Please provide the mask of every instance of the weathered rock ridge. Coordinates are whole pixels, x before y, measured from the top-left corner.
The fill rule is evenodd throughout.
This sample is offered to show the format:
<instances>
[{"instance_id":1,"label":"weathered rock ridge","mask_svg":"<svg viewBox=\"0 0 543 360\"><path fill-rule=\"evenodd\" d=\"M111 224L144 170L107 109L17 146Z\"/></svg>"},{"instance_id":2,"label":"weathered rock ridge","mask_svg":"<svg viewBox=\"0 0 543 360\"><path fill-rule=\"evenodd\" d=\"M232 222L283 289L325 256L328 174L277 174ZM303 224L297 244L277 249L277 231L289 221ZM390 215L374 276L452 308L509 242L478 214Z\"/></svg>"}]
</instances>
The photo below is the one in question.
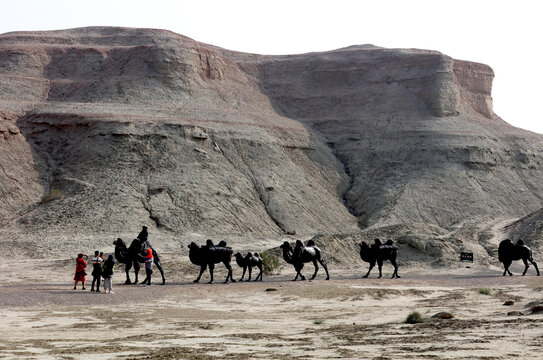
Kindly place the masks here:
<instances>
[{"instance_id":1,"label":"weathered rock ridge","mask_svg":"<svg viewBox=\"0 0 543 360\"><path fill-rule=\"evenodd\" d=\"M493 113L491 93L493 70L486 65L456 60L435 51L354 46L329 52L282 56L267 56L239 53L207 45L168 31L100 27L46 32L19 32L0 35L0 201L0 225L15 243L18 234L38 233L47 236L135 232L145 222L166 234L271 238L287 235L348 234L367 228L423 225L446 234L467 224L489 223L495 219L517 219L543 207L542 136L510 126ZM479 241L475 231L466 240Z\"/></svg>"}]
</instances>

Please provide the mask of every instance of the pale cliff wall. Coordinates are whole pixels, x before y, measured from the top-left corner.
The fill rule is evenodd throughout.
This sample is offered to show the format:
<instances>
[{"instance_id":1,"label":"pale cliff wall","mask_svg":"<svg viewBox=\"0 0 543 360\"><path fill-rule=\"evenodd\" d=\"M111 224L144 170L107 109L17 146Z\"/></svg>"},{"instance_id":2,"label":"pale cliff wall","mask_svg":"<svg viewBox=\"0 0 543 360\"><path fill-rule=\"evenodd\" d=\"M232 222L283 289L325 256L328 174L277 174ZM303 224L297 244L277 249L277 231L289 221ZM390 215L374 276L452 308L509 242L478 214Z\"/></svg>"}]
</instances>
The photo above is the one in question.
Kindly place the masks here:
<instances>
[{"instance_id":1,"label":"pale cliff wall","mask_svg":"<svg viewBox=\"0 0 543 360\"><path fill-rule=\"evenodd\" d=\"M86 28L52 32L9 33L0 36L0 148L1 152L0 199L9 206L0 210L0 223L12 238L29 233L52 237L69 234L112 234L137 231L143 222L152 225L154 231L181 236L192 234L215 237L277 238L294 232L298 236L357 232L368 227L425 225L446 230L461 224L497 218L519 218L543 206L542 136L511 127L493 113L491 93L493 71L486 65L456 60L435 51L355 46L328 52L283 56L266 56L238 53L206 45L168 31L113 28ZM54 189L56 196L48 202L41 199Z\"/></svg>"}]
</instances>

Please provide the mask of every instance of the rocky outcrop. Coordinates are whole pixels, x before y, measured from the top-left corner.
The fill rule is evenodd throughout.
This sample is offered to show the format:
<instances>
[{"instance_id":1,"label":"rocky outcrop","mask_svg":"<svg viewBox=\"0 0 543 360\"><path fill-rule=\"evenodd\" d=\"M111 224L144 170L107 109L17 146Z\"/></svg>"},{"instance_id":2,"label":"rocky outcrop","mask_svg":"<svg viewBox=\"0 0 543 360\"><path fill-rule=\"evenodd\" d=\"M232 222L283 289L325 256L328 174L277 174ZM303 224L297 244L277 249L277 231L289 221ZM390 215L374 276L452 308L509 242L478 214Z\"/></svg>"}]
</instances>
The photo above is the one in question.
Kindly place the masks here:
<instances>
[{"instance_id":1,"label":"rocky outcrop","mask_svg":"<svg viewBox=\"0 0 543 360\"><path fill-rule=\"evenodd\" d=\"M429 51L350 47L331 52L281 57L265 60L257 74L264 92L273 100L275 108L287 116L300 121L323 136L345 168L351 179L351 186L344 195L346 204L359 220L361 227L376 225L420 222L446 227L480 217L515 217L538 208L543 188L535 181L541 171L540 161L543 149L540 136L509 126L492 112L490 93L493 73L489 66L454 60L437 52Z\"/></svg>"},{"instance_id":2,"label":"rocky outcrop","mask_svg":"<svg viewBox=\"0 0 543 360\"><path fill-rule=\"evenodd\" d=\"M10 221L22 215L27 211L35 204L39 202L43 192L43 188L39 181L39 174L33 161L32 152L29 145L14 122L17 117L16 115L0 111L0 155L0 197L2 204L0 208L0 226L6 224Z\"/></svg>"},{"instance_id":3,"label":"rocky outcrop","mask_svg":"<svg viewBox=\"0 0 543 360\"><path fill-rule=\"evenodd\" d=\"M325 144L301 124L276 113L267 97L259 91L256 80L240 69L236 62L223 55L220 50L165 31L141 31L129 29L91 28L48 33L7 34L0 38L0 51L7 60L0 64L0 72L11 75L17 81L2 77L3 86L10 89L0 101L4 108L17 110L23 115L14 123L31 154L36 175L34 186L41 185L48 202L40 202L40 197L28 199L24 206L32 210L14 224L35 233L45 229L51 233L113 233L140 226L142 222L151 222L159 229L175 234L196 233L213 235L278 236L283 234L356 231L356 220L344 206L340 195L348 185L348 177L342 173L342 166ZM28 78L31 83L47 85L35 94L29 94L24 107L14 100L20 95L19 83ZM141 34L141 42L133 42L134 34ZM11 55L14 47L23 54ZM52 190L57 196L47 196Z\"/></svg>"},{"instance_id":4,"label":"rocky outcrop","mask_svg":"<svg viewBox=\"0 0 543 360\"><path fill-rule=\"evenodd\" d=\"M543 207L542 137L510 126L493 113L491 94L493 71L486 65L456 60L435 51L355 46L328 52L285 56L266 56L238 53L203 44L168 31L97 27L48 32L11 33L0 35L0 147L1 151L0 200L10 205L0 210L2 229L18 234L37 233L53 237L63 234L113 234L137 229L145 222L166 234L274 238L286 235L344 234L381 228L395 228L402 234L418 224L427 231L422 239L439 233L438 243L448 244L451 232L467 234L461 243L479 240L472 224L499 218L517 218ZM454 249L439 249L434 254L454 254ZM415 249L418 242L414 239L407 245ZM460 230L468 222L470 231Z\"/></svg>"}]
</instances>

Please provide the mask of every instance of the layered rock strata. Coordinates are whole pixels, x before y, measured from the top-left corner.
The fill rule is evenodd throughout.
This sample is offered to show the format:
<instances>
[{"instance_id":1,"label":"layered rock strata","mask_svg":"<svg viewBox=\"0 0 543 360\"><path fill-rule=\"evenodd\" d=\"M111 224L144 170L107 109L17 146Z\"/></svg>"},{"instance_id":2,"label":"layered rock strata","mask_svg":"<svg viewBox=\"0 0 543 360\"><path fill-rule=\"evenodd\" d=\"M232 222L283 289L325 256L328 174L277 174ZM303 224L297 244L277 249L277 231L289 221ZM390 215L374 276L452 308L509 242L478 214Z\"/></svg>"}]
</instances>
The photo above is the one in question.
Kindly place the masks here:
<instances>
[{"instance_id":1,"label":"layered rock strata","mask_svg":"<svg viewBox=\"0 0 543 360\"><path fill-rule=\"evenodd\" d=\"M283 56L264 56L234 52L200 43L169 31L114 28L85 28L61 31L0 34L0 198L5 205L0 211L0 225L25 232L91 234L124 232L146 222L165 233L274 238L290 234L302 236L356 232L371 227L423 224L447 230L464 224L501 218L517 218L543 207L542 136L510 126L493 113L491 93L493 70L486 65L456 60L435 51L355 46L328 52Z\"/></svg>"}]
</instances>

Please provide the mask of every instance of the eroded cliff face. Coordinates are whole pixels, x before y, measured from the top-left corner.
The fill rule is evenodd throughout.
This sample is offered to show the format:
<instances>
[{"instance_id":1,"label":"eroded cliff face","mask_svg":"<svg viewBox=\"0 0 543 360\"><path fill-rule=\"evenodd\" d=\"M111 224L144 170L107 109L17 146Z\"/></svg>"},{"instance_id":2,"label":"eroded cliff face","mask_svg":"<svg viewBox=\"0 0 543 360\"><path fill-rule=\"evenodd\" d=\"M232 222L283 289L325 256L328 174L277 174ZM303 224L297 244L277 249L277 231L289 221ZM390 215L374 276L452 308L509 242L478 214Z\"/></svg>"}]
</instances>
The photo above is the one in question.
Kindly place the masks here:
<instances>
[{"instance_id":1,"label":"eroded cliff face","mask_svg":"<svg viewBox=\"0 0 543 360\"><path fill-rule=\"evenodd\" d=\"M38 181L39 174L33 161L31 148L26 140L14 122L16 115L0 111L0 197L2 205L0 208L0 226L4 225L21 215L34 204L38 202L43 192L43 188Z\"/></svg>"},{"instance_id":2,"label":"eroded cliff face","mask_svg":"<svg viewBox=\"0 0 543 360\"><path fill-rule=\"evenodd\" d=\"M281 57L265 60L258 75L263 91L269 95L278 111L319 132L334 150L351 179L351 186L344 195L346 204L358 219L362 228L375 225L424 223L447 227L460 223L486 217L516 217L539 207L543 187L536 181L541 172L541 157L543 149L540 136L511 127L492 113L491 86L494 72L486 65L454 60L439 53L429 51L350 47L331 52Z\"/></svg>"},{"instance_id":3,"label":"eroded cliff face","mask_svg":"<svg viewBox=\"0 0 543 360\"><path fill-rule=\"evenodd\" d=\"M33 163L33 186L42 190L39 195L18 204L18 211L28 213L21 217L5 215L2 220L32 232L85 234L134 231L145 222L165 232L178 235L273 237L291 234L356 231L356 220L344 206L340 195L348 185L349 179L342 171L342 166L322 140L298 122L277 114L266 95L260 92L257 81L217 49L165 31L153 31L139 43L130 43L134 30L96 28L51 33L11 34L0 39L1 71L11 77L0 80L7 90L1 100L2 106L18 113L12 122L28 150L27 156ZM42 87L32 93L24 95L19 84L27 80ZM15 155L16 149L12 147L7 150Z\"/></svg>"},{"instance_id":4,"label":"eroded cliff face","mask_svg":"<svg viewBox=\"0 0 543 360\"><path fill-rule=\"evenodd\" d=\"M386 49L369 46L355 46L330 52L285 56L263 56L238 53L206 45L168 31L113 28L87 28L50 32L0 34L0 148L2 152L0 180L1 200L8 205L0 210L0 224L13 234L37 233L47 236L136 232L144 222L156 231L177 236L276 238L290 234L301 235L355 233L367 228L421 224L446 230L464 223L497 218L517 218L542 207L543 186L538 181L541 177L542 136L511 127L493 113L491 94L493 71L485 65L455 60L435 51Z\"/></svg>"}]
</instances>

